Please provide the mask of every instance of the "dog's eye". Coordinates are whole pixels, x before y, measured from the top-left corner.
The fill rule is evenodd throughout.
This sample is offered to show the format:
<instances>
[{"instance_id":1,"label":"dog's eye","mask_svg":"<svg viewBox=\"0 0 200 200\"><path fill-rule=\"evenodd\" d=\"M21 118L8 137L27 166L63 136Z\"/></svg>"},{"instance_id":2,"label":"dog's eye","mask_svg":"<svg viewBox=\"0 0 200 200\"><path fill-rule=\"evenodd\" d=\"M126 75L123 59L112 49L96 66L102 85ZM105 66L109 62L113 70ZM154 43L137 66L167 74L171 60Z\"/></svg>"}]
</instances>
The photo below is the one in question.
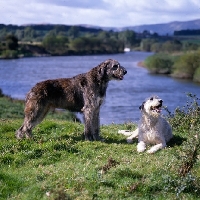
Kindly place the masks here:
<instances>
[{"instance_id":1,"label":"dog's eye","mask_svg":"<svg viewBox=\"0 0 200 200\"><path fill-rule=\"evenodd\" d=\"M112 68L113 70L117 70L118 69L118 65L114 65Z\"/></svg>"},{"instance_id":2,"label":"dog's eye","mask_svg":"<svg viewBox=\"0 0 200 200\"><path fill-rule=\"evenodd\" d=\"M150 100L153 100L153 97L151 97Z\"/></svg>"}]
</instances>

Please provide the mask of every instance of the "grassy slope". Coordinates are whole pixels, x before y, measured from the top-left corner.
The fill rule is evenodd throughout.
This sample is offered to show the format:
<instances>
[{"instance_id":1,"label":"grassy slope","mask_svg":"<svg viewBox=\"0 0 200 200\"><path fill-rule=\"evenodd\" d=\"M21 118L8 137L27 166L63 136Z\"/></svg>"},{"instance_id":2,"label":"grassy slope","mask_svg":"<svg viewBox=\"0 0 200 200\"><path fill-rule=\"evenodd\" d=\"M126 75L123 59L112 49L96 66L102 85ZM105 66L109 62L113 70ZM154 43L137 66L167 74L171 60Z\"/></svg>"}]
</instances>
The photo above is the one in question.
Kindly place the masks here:
<instances>
[{"instance_id":1,"label":"grassy slope","mask_svg":"<svg viewBox=\"0 0 200 200\"><path fill-rule=\"evenodd\" d=\"M60 120L46 119L33 130L34 140L28 140L16 141L14 134L15 130L19 128L22 122L22 116L16 119L1 117L0 124L0 199L80 199L174 199L178 198L183 199L198 199L200 194L200 158L198 153L196 156L196 161L190 171L182 177L178 174L184 162L189 160L190 150L193 150L195 142L190 140L193 136L194 132L188 132L186 128L178 128L174 127L175 138L170 142L169 147L152 155L146 153L138 154L136 151L137 140L132 144L127 144L124 136L117 134L118 129L134 129L136 125L132 124L101 126L101 134L105 138L105 142L87 142L82 139L82 135L84 128L83 124ZM174 121L171 125L178 126ZM12 104L14 110L16 103ZM196 131L200 131L199 127ZM189 144L193 142L192 146Z\"/></svg>"}]
</instances>

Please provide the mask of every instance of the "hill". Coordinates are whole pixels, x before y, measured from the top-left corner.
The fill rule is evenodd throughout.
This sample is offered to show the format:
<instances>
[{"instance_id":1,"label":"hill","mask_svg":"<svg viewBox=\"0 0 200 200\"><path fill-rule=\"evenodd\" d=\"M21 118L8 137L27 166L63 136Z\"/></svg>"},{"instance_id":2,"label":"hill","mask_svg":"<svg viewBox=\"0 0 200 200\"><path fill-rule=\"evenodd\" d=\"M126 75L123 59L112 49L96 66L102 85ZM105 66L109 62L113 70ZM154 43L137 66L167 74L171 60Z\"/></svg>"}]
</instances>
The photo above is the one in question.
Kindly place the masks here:
<instances>
[{"instance_id":1,"label":"hill","mask_svg":"<svg viewBox=\"0 0 200 200\"><path fill-rule=\"evenodd\" d=\"M77 25L76 27L78 27L79 31L84 32L97 33L103 30L106 31L111 31L118 32L128 30L132 30L136 32L140 33L146 30L152 33L156 32L160 35L173 35L174 31L187 30L187 29L191 30L195 30L200 29L200 19L195 19L197 20L185 21L176 21L167 23L157 24L147 24L135 26L120 27L103 27L84 24ZM0 30L6 28L7 32L12 31L25 29L26 27L30 27L36 31L43 31L44 33L51 30L55 29L58 31L69 31L72 26L71 25L51 24L33 24L17 26L18 25L8 25L0 24Z\"/></svg>"},{"instance_id":2,"label":"hill","mask_svg":"<svg viewBox=\"0 0 200 200\"><path fill-rule=\"evenodd\" d=\"M167 23L155 24L147 24L135 26L130 26L118 28L119 27L103 27L84 24L77 25L78 28L79 26L79 30L83 32L88 32L97 33L103 30L108 31L113 31L118 32L126 30L132 30L139 33L145 31L145 30L158 33L160 35L165 35L170 34L168 35L173 35L174 31L185 30L189 29L191 30L195 30L200 29L200 19L195 19L197 20L183 21L176 21ZM48 31L55 29L53 28L62 29L62 31L67 31L73 26L69 25L43 24L32 24L19 26L15 25L8 25L0 24L0 29L7 28L7 30L10 30L23 29L27 27L31 27L35 30L46 31Z\"/></svg>"},{"instance_id":3,"label":"hill","mask_svg":"<svg viewBox=\"0 0 200 200\"><path fill-rule=\"evenodd\" d=\"M132 144L127 144L125 136L116 133L120 129L135 129L134 123L118 124L114 124L101 126L101 133L105 141L103 142L89 142L82 140L82 135L84 128L83 124L51 117L46 119L33 130L34 140L29 140L25 139L20 141L16 140L14 133L20 126L23 118L21 114L23 110L19 102L15 102L4 97L0 97L0 104L2 108L6 107L10 109L3 109L0 118L0 165L1 169L0 174L0 199L38 199L42 200L53 199L57 200L74 199L149 199L189 199L198 200L200 196L200 157L199 153L200 108L195 98L188 99L194 103L188 106L188 111L177 109L173 118L169 118L175 137L168 143L168 147L154 154L143 153L139 154L136 150L137 140Z\"/></svg>"},{"instance_id":4,"label":"hill","mask_svg":"<svg viewBox=\"0 0 200 200\"><path fill-rule=\"evenodd\" d=\"M109 27L111 28L105 27L100 27L104 30L122 31L127 30L132 30L139 33L144 31L145 30L152 32L155 32L159 34L160 35L173 35L174 31L185 30L189 29L193 30L200 29L200 19L196 19L198 20L185 21L181 22L182 21L176 21L168 23L156 24L143 25L135 26L131 26L119 28Z\"/></svg>"}]
</instances>

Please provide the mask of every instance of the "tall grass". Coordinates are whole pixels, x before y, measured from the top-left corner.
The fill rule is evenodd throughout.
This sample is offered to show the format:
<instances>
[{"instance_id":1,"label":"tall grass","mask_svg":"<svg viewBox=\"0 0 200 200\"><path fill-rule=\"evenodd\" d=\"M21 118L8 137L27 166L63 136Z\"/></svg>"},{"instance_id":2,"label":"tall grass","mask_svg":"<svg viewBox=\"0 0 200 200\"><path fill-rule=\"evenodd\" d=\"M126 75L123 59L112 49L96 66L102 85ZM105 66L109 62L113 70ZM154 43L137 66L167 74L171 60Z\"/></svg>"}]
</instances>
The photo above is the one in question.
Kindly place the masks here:
<instances>
[{"instance_id":1,"label":"tall grass","mask_svg":"<svg viewBox=\"0 0 200 200\"><path fill-rule=\"evenodd\" d=\"M199 152L200 136L200 112L199 99L195 96L190 94L185 107L169 112L168 119L173 128L174 138L169 142L168 147L152 155L145 153L139 154L136 150L137 140L132 144L127 144L124 136L117 133L119 129L127 129L134 130L136 125L132 123L118 124L112 124L108 126L101 126L101 134L105 140L104 142L88 142L84 141L82 136L84 128L83 124L71 122L61 119L46 119L33 130L34 139L30 140L16 140L14 133L22 123L22 118L1 118L0 123L0 199L32 199L30 200L39 199L200 199L200 156Z\"/></svg>"}]
</instances>

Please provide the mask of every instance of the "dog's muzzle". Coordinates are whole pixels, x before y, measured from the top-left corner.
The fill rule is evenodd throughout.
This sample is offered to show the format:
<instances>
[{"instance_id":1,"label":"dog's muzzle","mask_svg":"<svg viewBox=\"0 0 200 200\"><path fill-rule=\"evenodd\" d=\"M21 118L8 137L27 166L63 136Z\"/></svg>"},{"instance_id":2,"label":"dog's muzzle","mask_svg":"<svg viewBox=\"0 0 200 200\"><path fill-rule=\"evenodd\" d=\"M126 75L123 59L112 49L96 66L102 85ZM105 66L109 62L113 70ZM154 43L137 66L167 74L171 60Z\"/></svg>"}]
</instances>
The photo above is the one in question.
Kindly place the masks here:
<instances>
[{"instance_id":1,"label":"dog's muzzle","mask_svg":"<svg viewBox=\"0 0 200 200\"><path fill-rule=\"evenodd\" d=\"M160 113L161 112L162 102L164 101L160 100L159 99L159 104L156 106L151 106L151 110L155 112Z\"/></svg>"},{"instance_id":2,"label":"dog's muzzle","mask_svg":"<svg viewBox=\"0 0 200 200\"><path fill-rule=\"evenodd\" d=\"M123 67L122 68L124 75L127 74L127 70Z\"/></svg>"},{"instance_id":3,"label":"dog's muzzle","mask_svg":"<svg viewBox=\"0 0 200 200\"><path fill-rule=\"evenodd\" d=\"M113 71L113 76L114 78L119 80L123 80L125 74L127 74L127 70L123 67L122 66L118 66L118 68L117 69Z\"/></svg>"}]
</instances>

